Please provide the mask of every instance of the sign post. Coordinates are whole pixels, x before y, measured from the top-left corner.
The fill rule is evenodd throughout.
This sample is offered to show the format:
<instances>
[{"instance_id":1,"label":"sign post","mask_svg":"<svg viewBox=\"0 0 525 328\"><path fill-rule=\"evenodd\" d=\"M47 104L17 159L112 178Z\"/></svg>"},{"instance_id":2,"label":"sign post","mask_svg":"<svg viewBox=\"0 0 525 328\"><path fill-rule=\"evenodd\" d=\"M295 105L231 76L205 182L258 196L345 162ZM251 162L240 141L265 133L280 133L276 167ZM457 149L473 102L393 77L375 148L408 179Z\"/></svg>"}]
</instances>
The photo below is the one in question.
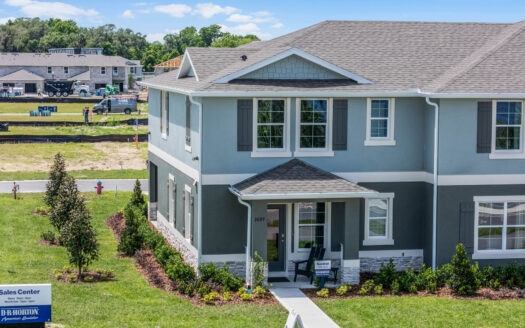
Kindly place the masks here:
<instances>
[{"instance_id":1,"label":"sign post","mask_svg":"<svg viewBox=\"0 0 525 328\"><path fill-rule=\"evenodd\" d=\"M315 261L315 273L314 271L315 276L320 278L321 279L321 283L320 288L322 289L324 288L325 278L329 277L331 269L331 261L329 260L323 260L319 261Z\"/></svg>"},{"instance_id":2,"label":"sign post","mask_svg":"<svg viewBox=\"0 0 525 328\"><path fill-rule=\"evenodd\" d=\"M46 322L51 322L51 284L32 284L30 285L0 285L0 327L44 327Z\"/></svg>"}]
</instances>

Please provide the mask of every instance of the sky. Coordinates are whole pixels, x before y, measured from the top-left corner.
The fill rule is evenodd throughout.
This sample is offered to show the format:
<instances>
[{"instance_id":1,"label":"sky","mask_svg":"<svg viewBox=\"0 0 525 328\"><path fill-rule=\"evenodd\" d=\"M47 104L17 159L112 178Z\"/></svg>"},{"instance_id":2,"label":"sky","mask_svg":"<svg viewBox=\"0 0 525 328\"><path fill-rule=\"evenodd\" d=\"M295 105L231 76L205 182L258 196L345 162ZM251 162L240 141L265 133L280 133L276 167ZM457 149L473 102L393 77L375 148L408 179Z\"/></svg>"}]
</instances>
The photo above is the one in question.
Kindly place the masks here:
<instances>
[{"instance_id":1,"label":"sky","mask_svg":"<svg viewBox=\"0 0 525 328\"><path fill-rule=\"evenodd\" d=\"M525 0L418 0L341 0L337 1L323 0L261 0L191 1L177 0L135 1L105 0L59 1L31 0L0 0L0 25L10 19L20 17L30 17L72 19L80 26L95 26L111 23L119 27L128 28L146 35L149 41L162 41L164 34L177 32L187 26L201 27L216 24L221 25L223 31L239 34L254 34L263 39L270 39L325 20L388 20L421 21L515 22L525 19Z\"/></svg>"}]
</instances>

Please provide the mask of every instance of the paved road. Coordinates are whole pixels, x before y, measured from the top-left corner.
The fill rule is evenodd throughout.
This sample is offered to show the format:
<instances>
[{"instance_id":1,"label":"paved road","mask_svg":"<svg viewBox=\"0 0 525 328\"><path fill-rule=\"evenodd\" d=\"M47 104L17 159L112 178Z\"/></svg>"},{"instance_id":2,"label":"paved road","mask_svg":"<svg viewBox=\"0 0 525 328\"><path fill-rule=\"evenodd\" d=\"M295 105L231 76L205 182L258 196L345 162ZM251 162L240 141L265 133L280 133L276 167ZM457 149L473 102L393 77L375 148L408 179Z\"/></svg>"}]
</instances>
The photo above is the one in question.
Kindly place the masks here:
<instances>
[{"instance_id":1,"label":"paved road","mask_svg":"<svg viewBox=\"0 0 525 328\"><path fill-rule=\"evenodd\" d=\"M101 179L103 191L132 191L135 183L135 179ZM23 193L40 192L44 192L48 180L26 180L22 181L15 181L20 187L19 192ZM83 180L76 180L80 192L88 192L95 191L96 183L99 181L95 179L87 179ZM0 193L12 193L13 181L0 181ZM147 195L148 185L148 179L140 179L143 192Z\"/></svg>"}]
</instances>

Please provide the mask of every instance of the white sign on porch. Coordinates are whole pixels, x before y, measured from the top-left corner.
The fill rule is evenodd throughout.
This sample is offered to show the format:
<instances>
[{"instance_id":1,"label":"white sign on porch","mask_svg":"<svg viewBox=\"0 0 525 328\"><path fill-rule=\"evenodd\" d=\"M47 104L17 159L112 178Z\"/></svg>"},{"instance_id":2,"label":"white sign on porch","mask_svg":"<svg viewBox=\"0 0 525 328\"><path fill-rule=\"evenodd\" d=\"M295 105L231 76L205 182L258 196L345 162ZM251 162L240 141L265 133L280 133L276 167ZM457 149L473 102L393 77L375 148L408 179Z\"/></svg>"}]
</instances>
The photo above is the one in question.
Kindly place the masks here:
<instances>
[{"instance_id":1,"label":"white sign on porch","mask_svg":"<svg viewBox=\"0 0 525 328\"><path fill-rule=\"evenodd\" d=\"M315 276L318 277L329 277L331 268L331 261L329 260L323 260L319 261L315 261Z\"/></svg>"}]
</instances>

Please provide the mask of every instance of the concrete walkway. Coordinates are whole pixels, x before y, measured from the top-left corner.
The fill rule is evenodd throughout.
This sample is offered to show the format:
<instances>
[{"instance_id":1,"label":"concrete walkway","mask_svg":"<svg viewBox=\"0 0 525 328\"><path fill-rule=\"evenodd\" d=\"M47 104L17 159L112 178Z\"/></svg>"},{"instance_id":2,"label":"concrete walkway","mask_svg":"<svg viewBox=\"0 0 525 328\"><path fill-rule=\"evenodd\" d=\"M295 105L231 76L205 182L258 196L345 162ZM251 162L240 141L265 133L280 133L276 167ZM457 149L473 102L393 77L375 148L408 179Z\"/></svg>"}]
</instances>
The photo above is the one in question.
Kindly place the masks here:
<instances>
[{"instance_id":1,"label":"concrete walkway","mask_svg":"<svg viewBox=\"0 0 525 328\"><path fill-rule=\"evenodd\" d=\"M328 316L311 300L298 288L270 288L271 292L282 305L290 312L293 310L299 315L305 328L335 328L340 327Z\"/></svg>"},{"instance_id":2,"label":"concrete walkway","mask_svg":"<svg viewBox=\"0 0 525 328\"><path fill-rule=\"evenodd\" d=\"M101 179L103 191L131 191L133 190L136 179ZM21 193L44 192L47 184L47 180L25 180L16 182L19 186L19 192ZM94 192L96 185L99 180L95 179L76 180L80 192ZM0 181L0 193L12 193L13 181ZM139 179L143 192L147 195L148 185L148 179Z\"/></svg>"}]
</instances>

